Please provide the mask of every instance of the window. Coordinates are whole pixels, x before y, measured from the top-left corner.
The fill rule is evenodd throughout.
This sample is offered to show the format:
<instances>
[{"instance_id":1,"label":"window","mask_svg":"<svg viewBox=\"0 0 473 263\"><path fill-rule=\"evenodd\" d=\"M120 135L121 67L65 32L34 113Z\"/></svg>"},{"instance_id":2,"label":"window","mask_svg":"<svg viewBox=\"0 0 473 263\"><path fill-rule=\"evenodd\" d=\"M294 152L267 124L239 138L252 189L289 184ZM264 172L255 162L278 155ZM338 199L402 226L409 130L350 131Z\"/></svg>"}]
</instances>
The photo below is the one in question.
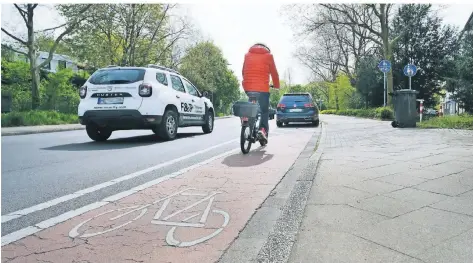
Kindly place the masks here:
<instances>
[{"instance_id":1,"label":"window","mask_svg":"<svg viewBox=\"0 0 473 263\"><path fill-rule=\"evenodd\" d=\"M199 96L199 92L197 90L191 83L186 80L184 80L184 82L186 86L187 90L189 94L195 96Z\"/></svg>"},{"instance_id":2,"label":"window","mask_svg":"<svg viewBox=\"0 0 473 263\"><path fill-rule=\"evenodd\" d=\"M186 92L184 88L184 86L181 80L178 76L172 75L171 76L172 88L176 90L184 93Z\"/></svg>"},{"instance_id":3,"label":"window","mask_svg":"<svg viewBox=\"0 0 473 263\"><path fill-rule=\"evenodd\" d=\"M65 69L66 67L66 61L59 60L58 63L58 70Z\"/></svg>"},{"instance_id":4,"label":"window","mask_svg":"<svg viewBox=\"0 0 473 263\"><path fill-rule=\"evenodd\" d=\"M159 73L156 73L156 78L158 82L166 86L168 86L168 82L166 74L161 72L157 72Z\"/></svg>"},{"instance_id":5,"label":"window","mask_svg":"<svg viewBox=\"0 0 473 263\"><path fill-rule=\"evenodd\" d=\"M124 84L133 83L139 81L143 81L145 73L145 69L106 69L97 71L91 76L90 83L96 85L119 84Z\"/></svg>"}]
</instances>

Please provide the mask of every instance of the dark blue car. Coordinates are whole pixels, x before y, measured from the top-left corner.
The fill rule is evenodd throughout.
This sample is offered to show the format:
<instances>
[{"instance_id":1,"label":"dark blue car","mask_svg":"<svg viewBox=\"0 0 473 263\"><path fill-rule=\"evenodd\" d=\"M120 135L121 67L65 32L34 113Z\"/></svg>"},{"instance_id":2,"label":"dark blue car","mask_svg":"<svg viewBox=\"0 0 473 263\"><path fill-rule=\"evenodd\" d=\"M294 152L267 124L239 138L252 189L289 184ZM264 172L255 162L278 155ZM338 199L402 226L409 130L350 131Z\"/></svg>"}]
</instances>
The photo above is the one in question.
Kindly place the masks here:
<instances>
[{"instance_id":1,"label":"dark blue car","mask_svg":"<svg viewBox=\"0 0 473 263\"><path fill-rule=\"evenodd\" d=\"M314 102L310 93L287 93L282 96L277 106L276 119L277 126L280 127L289 123L296 123L311 122L316 128L319 124L319 110L317 106Z\"/></svg>"}]
</instances>

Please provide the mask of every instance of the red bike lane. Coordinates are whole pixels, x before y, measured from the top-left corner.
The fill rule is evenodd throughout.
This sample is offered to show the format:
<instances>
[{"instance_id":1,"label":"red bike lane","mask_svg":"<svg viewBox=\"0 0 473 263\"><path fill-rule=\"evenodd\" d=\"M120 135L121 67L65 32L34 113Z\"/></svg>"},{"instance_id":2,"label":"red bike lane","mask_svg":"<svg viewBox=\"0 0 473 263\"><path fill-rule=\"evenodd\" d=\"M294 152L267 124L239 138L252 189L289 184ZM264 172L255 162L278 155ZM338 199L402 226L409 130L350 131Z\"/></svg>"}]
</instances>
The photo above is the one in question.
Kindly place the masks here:
<instances>
[{"instance_id":1,"label":"red bike lane","mask_svg":"<svg viewBox=\"0 0 473 263\"><path fill-rule=\"evenodd\" d=\"M269 145L264 148L255 148L247 155L243 155L239 152L216 160L146 189L61 223L15 242L2 247L2 262L102 262L216 262L224 251L238 235L247 222L292 165L311 137L314 130L296 129L282 135L273 135Z\"/></svg>"}]
</instances>

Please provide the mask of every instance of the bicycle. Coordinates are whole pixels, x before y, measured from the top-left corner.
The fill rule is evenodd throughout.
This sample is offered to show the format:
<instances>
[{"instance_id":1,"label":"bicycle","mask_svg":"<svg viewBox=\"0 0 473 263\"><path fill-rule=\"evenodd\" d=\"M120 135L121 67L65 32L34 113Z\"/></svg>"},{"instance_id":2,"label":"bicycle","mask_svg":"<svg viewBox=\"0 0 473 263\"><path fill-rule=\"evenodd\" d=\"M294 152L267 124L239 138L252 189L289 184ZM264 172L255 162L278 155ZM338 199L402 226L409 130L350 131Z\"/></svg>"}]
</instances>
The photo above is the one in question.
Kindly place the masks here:
<instances>
[{"instance_id":1,"label":"bicycle","mask_svg":"<svg viewBox=\"0 0 473 263\"><path fill-rule=\"evenodd\" d=\"M195 188L188 188L172 194L164 198L159 199L149 204L143 205L138 205L110 210L99 214L80 223L70 230L69 235L72 238L89 238L114 231L124 227L134 222L144 216L147 212L150 206L163 202L153 218L150 224L172 226L166 235L166 241L168 245L179 247L189 247L206 241L216 236L229 224L230 216L226 211L215 209L210 210L216 195L222 192L212 192L211 194L189 193L188 190L195 190ZM175 238L175 232L178 227L197 228L204 228L210 213L222 216L224 221L221 226L207 236L202 237L189 241L180 241ZM198 196L203 198L182 209L163 217L161 217L174 196ZM114 212L127 211L129 211L109 218L109 225L99 224L107 230L89 233L79 230L86 224L93 220ZM208 200L208 204L202 214L198 223L194 223L188 222L197 216L201 213L194 214L179 221L168 221L172 218ZM137 214L132 219L120 224L113 222L130 215ZM113 227L116 223L118 226Z\"/></svg>"},{"instance_id":2,"label":"bicycle","mask_svg":"<svg viewBox=\"0 0 473 263\"><path fill-rule=\"evenodd\" d=\"M233 106L234 115L240 117L241 121L240 146L242 153L245 154L249 153L252 144L258 141L262 147L267 146L267 141L263 140L264 139L258 137L258 133L261 110L258 101L260 94L259 92L248 92L249 102L236 102ZM273 88L272 84L269 88Z\"/></svg>"}]
</instances>

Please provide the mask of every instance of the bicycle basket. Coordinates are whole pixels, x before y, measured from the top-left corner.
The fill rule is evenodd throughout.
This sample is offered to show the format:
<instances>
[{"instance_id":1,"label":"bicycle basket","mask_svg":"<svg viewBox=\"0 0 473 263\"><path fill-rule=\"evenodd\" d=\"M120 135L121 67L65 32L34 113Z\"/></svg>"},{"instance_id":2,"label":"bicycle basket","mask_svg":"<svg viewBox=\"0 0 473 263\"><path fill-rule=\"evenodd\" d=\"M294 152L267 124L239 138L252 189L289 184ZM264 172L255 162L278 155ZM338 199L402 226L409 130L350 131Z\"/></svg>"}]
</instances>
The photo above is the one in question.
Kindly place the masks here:
<instances>
[{"instance_id":1,"label":"bicycle basket","mask_svg":"<svg viewBox=\"0 0 473 263\"><path fill-rule=\"evenodd\" d=\"M258 108L259 108L257 104L250 103L250 102L239 101L233 104L233 113L235 116L242 117L256 117L258 113Z\"/></svg>"}]
</instances>

